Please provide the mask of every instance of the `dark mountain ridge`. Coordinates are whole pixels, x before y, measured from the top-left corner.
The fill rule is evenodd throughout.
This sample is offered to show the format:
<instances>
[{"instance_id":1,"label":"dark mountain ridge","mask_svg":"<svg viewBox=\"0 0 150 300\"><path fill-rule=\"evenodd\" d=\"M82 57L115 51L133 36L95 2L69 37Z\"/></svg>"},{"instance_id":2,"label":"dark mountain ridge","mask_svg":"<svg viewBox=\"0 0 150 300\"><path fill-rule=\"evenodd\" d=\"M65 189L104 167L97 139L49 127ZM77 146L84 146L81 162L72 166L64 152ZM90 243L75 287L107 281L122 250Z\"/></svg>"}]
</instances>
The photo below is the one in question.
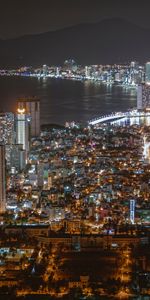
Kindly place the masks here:
<instances>
[{"instance_id":1,"label":"dark mountain ridge","mask_svg":"<svg viewBox=\"0 0 150 300\"><path fill-rule=\"evenodd\" d=\"M52 65L61 65L65 59L70 58L76 59L77 63L84 65L89 64L118 63L124 63L133 60L144 62L150 59L150 30L148 29L141 28L127 21L118 18L116 19L106 19L98 23L90 24L82 24L59 30L35 35L28 35L14 39L4 40L0 40L0 68L9 67L17 67L25 65L39 66L43 64Z\"/></svg>"}]
</instances>

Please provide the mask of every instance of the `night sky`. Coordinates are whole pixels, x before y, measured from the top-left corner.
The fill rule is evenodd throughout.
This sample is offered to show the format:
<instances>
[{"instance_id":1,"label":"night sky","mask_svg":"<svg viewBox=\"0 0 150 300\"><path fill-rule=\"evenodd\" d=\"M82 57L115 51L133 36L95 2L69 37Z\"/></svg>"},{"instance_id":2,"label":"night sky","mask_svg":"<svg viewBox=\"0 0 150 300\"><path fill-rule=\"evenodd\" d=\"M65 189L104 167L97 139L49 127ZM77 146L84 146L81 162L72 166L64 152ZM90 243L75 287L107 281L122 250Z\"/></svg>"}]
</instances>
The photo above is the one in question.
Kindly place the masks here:
<instances>
[{"instance_id":1,"label":"night sky","mask_svg":"<svg viewBox=\"0 0 150 300\"><path fill-rule=\"evenodd\" d=\"M27 34L31 34L44 32L58 29L81 23L94 22L98 22L105 18L121 17L140 26L150 28L150 0L77 0L4 0L0 0L0 38L11 38Z\"/></svg>"}]
</instances>

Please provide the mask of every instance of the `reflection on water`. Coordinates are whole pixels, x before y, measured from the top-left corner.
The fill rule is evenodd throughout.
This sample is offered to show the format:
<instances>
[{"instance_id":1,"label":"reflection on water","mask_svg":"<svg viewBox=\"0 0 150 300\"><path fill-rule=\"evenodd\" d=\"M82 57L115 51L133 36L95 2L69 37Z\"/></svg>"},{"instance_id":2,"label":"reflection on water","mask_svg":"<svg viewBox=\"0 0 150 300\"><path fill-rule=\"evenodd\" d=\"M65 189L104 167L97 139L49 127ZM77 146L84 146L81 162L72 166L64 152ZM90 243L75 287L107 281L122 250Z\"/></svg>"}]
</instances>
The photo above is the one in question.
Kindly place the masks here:
<instances>
[{"instance_id":1,"label":"reflection on water","mask_svg":"<svg viewBox=\"0 0 150 300\"><path fill-rule=\"evenodd\" d=\"M16 107L16 99L23 96L36 96L41 99L41 123L58 123L63 124L67 121L73 121L86 122L96 117L118 111L125 111L136 106L136 88L123 87L114 85L105 85L88 81L83 81L83 82L71 80L52 79L48 78L44 79L15 77L0 77L0 110L9 111L15 111Z\"/></svg>"}]
</instances>

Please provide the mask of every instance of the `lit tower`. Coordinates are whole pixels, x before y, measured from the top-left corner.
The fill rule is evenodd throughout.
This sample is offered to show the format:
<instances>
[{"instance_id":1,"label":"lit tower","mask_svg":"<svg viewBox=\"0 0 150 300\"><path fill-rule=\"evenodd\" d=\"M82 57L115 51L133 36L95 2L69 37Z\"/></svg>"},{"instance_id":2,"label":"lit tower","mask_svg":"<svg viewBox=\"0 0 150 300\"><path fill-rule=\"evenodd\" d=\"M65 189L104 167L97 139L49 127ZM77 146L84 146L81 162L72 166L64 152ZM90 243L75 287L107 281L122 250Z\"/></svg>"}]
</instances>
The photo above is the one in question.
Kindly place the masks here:
<instances>
[{"instance_id":1,"label":"lit tower","mask_svg":"<svg viewBox=\"0 0 150 300\"><path fill-rule=\"evenodd\" d=\"M149 136L144 135L143 140L143 144L144 148L143 150L143 154L145 161L145 162L150 163L150 141Z\"/></svg>"},{"instance_id":2,"label":"lit tower","mask_svg":"<svg viewBox=\"0 0 150 300\"><path fill-rule=\"evenodd\" d=\"M18 109L25 109L27 115L30 115L31 119L30 124L30 136L33 137L39 137L40 133L40 100L35 97L31 98L27 98L19 99L18 102Z\"/></svg>"},{"instance_id":3,"label":"lit tower","mask_svg":"<svg viewBox=\"0 0 150 300\"><path fill-rule=\"evenodd\" d=\"M150 84L150 62L147 62L145 66L145 82L146 84Z\"/></svg>"},{"instance_id":4,"label":"lit tower","mask_svg":"<svg viewBox=\"0 0 150 300\"><path fill-rule=\"evenodd\" d=\"M60 75L60 68L58 66L56 69L56 77L59 77Z\"/></svg>"},{"instance_id":5,"label":"lit tower","mask_svg":"<svg viewBox=\"0 0 150 300\"><path fill-rule=\"evenodd\" d=\"M29 131L28 118L26 114L26 110L23 108L18 108L16 116L16 140L17 144L21 144L24 151L25 149L27 153L29 149Z\"/></svg>"},{"instance_id":6,"label":"lit tower","mask_svg":"<svg viewBox=\"0 0 150 300\"><path fill-rule=\"evenodd\" d=\"M140 110L150 111L150 84L140 84L139 86L138 84L137 95L137 109Z\"/></svg>"},{"instance_id":7,"label":"lit tower","mask_svg":"<svg viewBox=\"0 0 150 300\"><path fill-rule=\"evenodd\" d=\"M5 147L4 145L0 145L0 213L4 213L6 209L6 182L5 161Z\"/></svg>"},{"instance_id":8,"label":"lit tower","mask_svg":"<svg viewBox=\"0 0 150 300\"><path fill-rule=\"evenodd\" d=\"M85 77L88 78L90 77L90 67L89 66L85 66Z\"/></svg>"},{"instance_id":9,"label":"lit tower","mask_svg":"<svg viewBox=\"0 0 150 300\"><path fill-rule=\"evenodd\" d=\"M47 65L43 65L43 75L44 77L48 75L48 69Z\"/></svg>"},{"instance_id":10,"label":"lit tower","mask_svg":"<svg viewBox=\"0 0 150 300\"><path fill-rule=\"evenodd\" d=\"M133 225L134 224L135 216L135 200L130 200L130 221Z\"/></svg>"}]
</instances>

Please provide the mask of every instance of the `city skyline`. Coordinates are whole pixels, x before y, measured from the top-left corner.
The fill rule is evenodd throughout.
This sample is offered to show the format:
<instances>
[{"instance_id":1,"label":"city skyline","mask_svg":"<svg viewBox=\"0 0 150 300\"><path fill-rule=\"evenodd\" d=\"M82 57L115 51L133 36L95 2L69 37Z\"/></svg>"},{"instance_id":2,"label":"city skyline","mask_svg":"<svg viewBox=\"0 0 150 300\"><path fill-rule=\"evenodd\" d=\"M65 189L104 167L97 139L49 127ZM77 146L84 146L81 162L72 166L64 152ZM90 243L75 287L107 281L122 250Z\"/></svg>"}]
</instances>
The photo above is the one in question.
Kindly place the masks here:
<instances>
[{"instance_id":1,"label":"city skyline","mask_svg":"<svg viewBox=\"0 0 150 300\"><path fill-rule=\"evenodd\" d=\"M11 300L81 300L150 299L150 124L150 3L146 0L141 1L133 0L48 0L38 1L2 0L0 12L0 225L0 299Z\"/></svg>"},{"instance_id":2,"label":"city skyline","mask_svg":"<svg viewBox=\"0 0 150 300\"><path fill-rule=\"evenodd\" d=\"M117 123L117 113L114 119L115 123L110 124L98 122L96 126L91 124L87 126L73 122L60 129L53 127L41 130L39 137L30 139L30 147L26 159L20 154L21 149L18 144L9 144L1 145L0 162L3 166L0 170L5 172L0 181L0 204L5 202L6 211L2 209L1 244L0 251L1 259L0 294L10 297L11 292L13 300L25 298L34 294L37 298L40 294L55 299L59 297L69 300L78 293L79 299L91 297L105 297L105 299L134 295L134 297L141 295L149 295L149 283L148 279L150 267L149 252L149 230L147 226L150 222L149 209L150 205L148 200L150 195L149 180L150 147L149 138L149 128L145 119L149 117L143 110L143 123L137 123L138 113L133 121L133 115L128 116L131 122L122 119ZM6 127L10 128L10 122L8 117L5 122L2 118L0 124L3 140L6 141L7 133ZM4 151L5 146L11 150L11 163L6 170ZM1 198L1 189L7 181L6 201ZM24 158L24 168L17 168L22 162ZM25 109L20 107L19 112L25 114ZM10 278L4 274L11 274ZM12 263L15 271L11 269ZM146 279L142 280L146 273Z\"/></svg>"}]
</instances>

